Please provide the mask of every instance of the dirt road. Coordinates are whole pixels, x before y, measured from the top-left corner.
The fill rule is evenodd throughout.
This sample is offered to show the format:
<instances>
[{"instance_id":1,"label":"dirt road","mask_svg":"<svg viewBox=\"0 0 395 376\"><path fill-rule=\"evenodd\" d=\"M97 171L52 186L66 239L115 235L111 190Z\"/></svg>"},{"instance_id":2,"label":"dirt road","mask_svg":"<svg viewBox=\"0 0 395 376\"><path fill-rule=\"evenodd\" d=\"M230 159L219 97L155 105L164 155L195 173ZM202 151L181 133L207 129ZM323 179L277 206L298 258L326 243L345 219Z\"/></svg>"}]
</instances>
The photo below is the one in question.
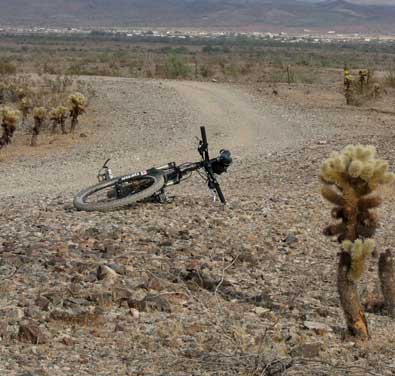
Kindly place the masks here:
<instances>
[{"instance_id":1,"label":"dirt road","mask_svg":"<svg viewBox=\"0 0 395 376\"><path fill-rule=\"evenodd\" d=\"M74 191L87 184L94 183L97 169L106 158L111 158L114 170L119 174L174 160L181 161L197 158L195 136L199 136L199 127L204 124L207 128L213 152L225 147L230 148L239 159L250 157L259 157L288 146L293 146L311 132L308 124L293 115L281 113L278 109L254 97L241 88L224 84L174 81L141 81L129 79L101 78L89 78L98 93L91 108L96 109L99 128L88 125L81 130L88 133L90 139L66 150L54 150L48 155L30 157L27 153L13 161L11 169L1 163L0 168L2 179L1 196L38 192L63 192Z\"/></svg>"}]
</instances>

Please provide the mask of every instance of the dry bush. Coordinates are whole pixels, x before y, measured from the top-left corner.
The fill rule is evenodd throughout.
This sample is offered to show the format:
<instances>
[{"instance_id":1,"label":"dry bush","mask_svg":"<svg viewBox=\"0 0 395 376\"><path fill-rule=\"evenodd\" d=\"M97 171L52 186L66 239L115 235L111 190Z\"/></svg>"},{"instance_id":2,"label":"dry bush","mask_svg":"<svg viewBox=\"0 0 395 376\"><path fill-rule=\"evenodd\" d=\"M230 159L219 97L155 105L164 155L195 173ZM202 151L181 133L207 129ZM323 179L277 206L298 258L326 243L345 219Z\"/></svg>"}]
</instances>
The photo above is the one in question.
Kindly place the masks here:
<instances>
[{"instance_id":1,"label":"dry bush","mask_svg":"<svg viewBox=\"0 0 395 376\"><path fill-rule=\"evenodd\" d=\"M16 66L7 59L3 58L1 58L0 61L0 74L1 76L12 75L16 74L17 70Z\"/></svg>"},{"instance_id":2,"label":"dry bush","mask_svg":"<svg viewBox=\"0 0 395 376\"><path fill-rule=\"evenodd\" d=\"M387 73L384 80L385 85L391 87L391 88L395 88L395 69L392 69L387 72Z\"/></svg>"}]
</instances>

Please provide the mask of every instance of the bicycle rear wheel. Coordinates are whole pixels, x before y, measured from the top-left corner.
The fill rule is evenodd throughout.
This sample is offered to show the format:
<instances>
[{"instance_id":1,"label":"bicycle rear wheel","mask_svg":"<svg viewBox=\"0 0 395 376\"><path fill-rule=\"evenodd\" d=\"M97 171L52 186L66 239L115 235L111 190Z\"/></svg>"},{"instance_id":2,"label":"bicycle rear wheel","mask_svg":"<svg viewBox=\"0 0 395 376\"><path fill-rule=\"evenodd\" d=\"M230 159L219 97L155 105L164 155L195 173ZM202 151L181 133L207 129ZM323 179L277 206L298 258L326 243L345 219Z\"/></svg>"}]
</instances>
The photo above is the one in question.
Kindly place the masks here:
<instances>
[{"instance_id":1,"label":"bicycle rear wheel","mask_svg":"<svg viewBox=\"0 0 395 376\"><path fill-rule=\"evenodd\" d=\"M74 205L77 209L87 211L107 211L116 209L127 206L150 197L163 188L165 182L163 173L156 171L132 176L136 174L122 176L94 185L79 192L74 199Z\"/></svg>"}]
</instances>

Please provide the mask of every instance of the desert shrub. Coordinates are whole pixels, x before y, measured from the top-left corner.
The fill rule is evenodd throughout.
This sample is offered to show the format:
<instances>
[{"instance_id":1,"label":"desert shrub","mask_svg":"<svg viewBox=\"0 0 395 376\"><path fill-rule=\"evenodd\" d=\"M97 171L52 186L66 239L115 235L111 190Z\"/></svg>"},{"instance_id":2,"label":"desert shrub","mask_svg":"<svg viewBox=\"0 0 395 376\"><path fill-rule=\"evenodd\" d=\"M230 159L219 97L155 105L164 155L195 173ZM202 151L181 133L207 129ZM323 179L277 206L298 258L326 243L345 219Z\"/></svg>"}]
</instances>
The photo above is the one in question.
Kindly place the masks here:
<instances>
[{"instance_id":1,"label":"desert shrub","mask_svg":"<svg viewBox=\"0 0 395 376\"><path fill-rule=\"evenodd\" d=\"M188 64L186 63L184 59L177 55L173 55L168 58L166 62L165 67L166 77L169 78L185 78L189 76L191 72L191 70Z\"/></svg>"},{"instance_id":2,"label":"desert shrub","mask_svg":"<svg viewBox=\"0 0 395 376\"><path fill-rule=\"evenodd\" d=\"M209 64L203 64L199 66L200 75L205 78L209 78L213 76L214 74L214 72L212 66Z\"/></svg>"},{"instance_id":3,"label":"desert shrub","mask_svg":"<svg viewBox=\"0 0 395 376\"><path fill-rule=\"evenodd\" d=\"M239 64L234 63L229 63L231 64L226 64L223 69L223 72L225 76L229 76L236 79L237 78L239 77L241 73Z\"/></svg>"},{"instance_id":4,"label":"desert shrub","mask_svg":"<svg viewBox=\"0 0 395 376\"><path fill-rule=\"evenodd\" d=\"M0 75L12 75L16 74L17 70L16 66L7 60L5 59L0 59Z\"/></svg>"},{"instance_id":5,"label":"desert shrub","mask_svg":"<svg viewBox=\"0 0 395 376\"><path fill-rule=\"evenodd\" d=\"M393 68L387 72L384 79L385 84L390 87L395 88L395 68Z\"/></svg>"}]
</instances>

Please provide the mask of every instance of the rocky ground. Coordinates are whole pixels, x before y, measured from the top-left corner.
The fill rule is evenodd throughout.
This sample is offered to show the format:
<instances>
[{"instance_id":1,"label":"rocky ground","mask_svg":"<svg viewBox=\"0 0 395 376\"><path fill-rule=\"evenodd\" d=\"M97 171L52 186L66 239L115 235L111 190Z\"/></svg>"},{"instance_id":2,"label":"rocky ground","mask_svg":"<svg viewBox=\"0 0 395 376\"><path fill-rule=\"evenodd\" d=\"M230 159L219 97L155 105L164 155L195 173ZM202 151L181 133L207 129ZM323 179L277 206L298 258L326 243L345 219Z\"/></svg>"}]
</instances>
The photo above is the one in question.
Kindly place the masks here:
<instances>
[{"instance_id":1,"label":"rocky ground","mask_svg":"<svg viewBox=\"0 0 395 376\"><path fill-rule=\"evenodd\" d=\"M336 269L338 244L323 237L322 229L330 220L330 207L320 199L318 173L322 160L349 143L370 143L376 145L381 156L394 163L394 115L360 109L345 109L336 91L327 101L328 92L322 88L304 95L305 87L280 87L276 96L268 86L253 89L217 84L145 81L97 78L92 80L98 94L92 109L99 120L83 129L88 138L44 153L12 150L0 161L1 184L0 197L0 374L5 375L310 375L393 375L395 371L395 321L379 312L367 312L371 335L370 342L361 343L347 335L336 291ZM172 160L179 162L196 159L195 140L199 125L207 125L213 151L225 145L235 153L236 161L222 181L223 190L230 203L225 208L213 202L203 181L197 176L174 189L176 200L169 205L143 204L123 210L106 213L76 212L72 206L72 197L76 190L94 182L97 168L109 156L115 171L123 173ZM380 212L382 225L377 235L379 253L394 243L393 190L383 192L386 199ZM377 273L377 259L372 259L360 285L362 301L370 303L380 294Z\"/></svg>"}]
</instances>

